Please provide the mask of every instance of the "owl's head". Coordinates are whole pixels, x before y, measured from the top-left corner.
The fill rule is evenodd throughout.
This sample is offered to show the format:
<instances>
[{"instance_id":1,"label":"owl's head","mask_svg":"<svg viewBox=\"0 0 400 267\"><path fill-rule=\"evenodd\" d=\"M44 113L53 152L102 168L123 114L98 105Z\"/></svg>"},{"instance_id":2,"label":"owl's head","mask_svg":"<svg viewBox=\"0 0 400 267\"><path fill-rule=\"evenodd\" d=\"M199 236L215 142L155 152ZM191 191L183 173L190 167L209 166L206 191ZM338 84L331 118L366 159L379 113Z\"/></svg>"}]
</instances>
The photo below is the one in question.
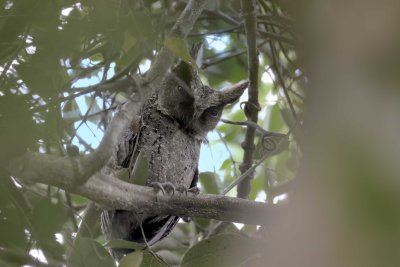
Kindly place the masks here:
<instances>
[{"instance_id":1,"label":"owl's head","mask_svg":"<svg viewBox=\"0 0 400 267\"><path fill-rule=\"evenodd\" d=\"M163 86L159 93L159 109L165 114L173 118L189 133L201 139L205 139L208 132L215 128L222 115L223 108L228 104L235 102L242 94L247 86L247 82L243 82L241 85L233 87L229 89L218 91L210 88L202 83L198 74L197 69L182 61L172 69L167 75L164 81Z\"/></svg>"}]
</instances>

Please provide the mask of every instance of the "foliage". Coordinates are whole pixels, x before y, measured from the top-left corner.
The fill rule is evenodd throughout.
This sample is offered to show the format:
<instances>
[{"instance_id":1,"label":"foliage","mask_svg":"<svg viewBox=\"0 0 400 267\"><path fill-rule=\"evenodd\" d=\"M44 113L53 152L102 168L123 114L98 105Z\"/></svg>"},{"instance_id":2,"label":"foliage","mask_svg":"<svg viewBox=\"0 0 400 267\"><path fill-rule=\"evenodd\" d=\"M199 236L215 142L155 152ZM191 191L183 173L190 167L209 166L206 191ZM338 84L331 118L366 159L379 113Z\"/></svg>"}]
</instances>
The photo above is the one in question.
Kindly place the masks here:
<instances>
[{"instance_id":1,"label":"foliage","mask_svg":"<svg viewBox=\"0 0 400 267\"><path fill-rule=\"evenodd\" d=\"M0 263L8 266L39 265L60 266L68 261L73 266L115 266L103 245L104 240L97 225L93 226L94 238L80 239L73 251L71 245L88 200L54 187L38 184L24 184L7 174L6 167L9 160L21 155L28 150L60 156L80 156L92 152L97 146L116 108L129 99L131 92L128 87L111 85L136 73L144 73L164 43L179 57L187 61L192 61L182 50L187 44L182 40L164 39L185 6L185 1L155 1L102 0L90 1L58 0L54 1L6 0L1 2L0 11L0 177ZM299 117L301 113L303 97L301 89L304 78L296 63L291 20L283 8L272 2L262 0L257 3L259 37L257 43L260 53L259 86L259 99L262 109L259 115L259 125L269 131L285 133L296 124L283 91L288 91ZM189 45L202 39L205 45L201 72L203 80L215 89L247 78L246 34L243 27L239 1L211 1L196 24L188 40ZM254 251L238 249L238 244L254 242L247 236L257 231L255 227L247 226L239 229L230 224L219 228L219 222L196 218L192 222L179 224L170 236L151 249L163 259L157 259L147 250L139 250L123 259L120 266L164 266L166 261L169 265L204 266L205 259L213 267L219 256L215 256L206 259L197 257L203 250L220 249L219 255L224 258L234 250L238 257L230 260L244 261L253 255ZM204 193L218 194L239 175L239 165L244 154L239 144L244 140L245 127L220 123L215 132L210 135L210 144L202 150L215 155L214 161L203 156L203 171L200 175L200 185ZM292 179L295 163L299 154L295 141L291 143L257 168L249 199L274 202L274 188ZM245 121L246 118L238 103L225 110L224 117L233 121ZM255 161L271 151L263 145L263 135L257 135ZM233 266L228 259L225 266ZM219 232L226 233L209 238Z\"/></svg>"}]
</instances>

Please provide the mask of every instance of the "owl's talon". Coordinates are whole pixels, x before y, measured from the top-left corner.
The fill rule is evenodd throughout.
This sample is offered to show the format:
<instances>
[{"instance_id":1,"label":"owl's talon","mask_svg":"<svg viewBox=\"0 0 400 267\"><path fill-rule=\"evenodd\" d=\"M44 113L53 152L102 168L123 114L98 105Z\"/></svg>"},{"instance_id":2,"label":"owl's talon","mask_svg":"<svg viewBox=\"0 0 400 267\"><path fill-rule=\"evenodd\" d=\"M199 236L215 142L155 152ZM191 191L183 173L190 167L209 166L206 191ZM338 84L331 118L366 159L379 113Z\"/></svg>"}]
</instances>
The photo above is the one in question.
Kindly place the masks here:
<instances>
[{"instance_id":1,"label":"owl's talon","mask_svg":"<svg viewBox=\"0 0 400 267\"><path fill-rule=\"evenodd\" d=\"M166 193L164 187L161 183L157 182L152 182L148 184L149 186L154 188L157 192L157 190L162 192L164 196Z\"/></svg>"},{"instance_id":2,"label":"owl's talon","mask_svg":"<svg viewBox=\"0 0 400 267\"><path fill-rule=\"evenodd\" d=\"M200 189L196 186L195 186L191 188L187 191L196 195L198 195L200 193Z\"/></svg>"},{"instance_id":3,"label":"owl's talon","mask_svg":"<svg viewBox=\"0 0 400 267\"><path fill-rule=\"evenodd\" d=\"M168 182L166 183L164 183L162 184L167 191L171 191L172 195L171 193L172 197L175 193L176 189L174 185L172 183Z\"/></svg>"},{"instance_id":4,"label":"owl's talon","mask_svg":"<svg viewBox=\"0 0 400 267\"><path fill-rule=\"evenodd\" d=\"M182 194L188 195L186 194L188 194L188 190L186 186L185 188L185 186L180 184L180 185L177 186L176 190Z\"/></svg>"},{"instance_id":5,"label":"owl's talon","mask_svg":"<svg viewBox=\"0 0 400 267\"><path fill-rule=\"evenodd\" d=\"M177 191L175 187L172 183L168 182L164 183L154 182L152 182L148 184L151 188L152 187L157 190L161 191L165 196L166 192L171 192L172 197L175 193L175 191Z\"/></svg>"}]
</instances>

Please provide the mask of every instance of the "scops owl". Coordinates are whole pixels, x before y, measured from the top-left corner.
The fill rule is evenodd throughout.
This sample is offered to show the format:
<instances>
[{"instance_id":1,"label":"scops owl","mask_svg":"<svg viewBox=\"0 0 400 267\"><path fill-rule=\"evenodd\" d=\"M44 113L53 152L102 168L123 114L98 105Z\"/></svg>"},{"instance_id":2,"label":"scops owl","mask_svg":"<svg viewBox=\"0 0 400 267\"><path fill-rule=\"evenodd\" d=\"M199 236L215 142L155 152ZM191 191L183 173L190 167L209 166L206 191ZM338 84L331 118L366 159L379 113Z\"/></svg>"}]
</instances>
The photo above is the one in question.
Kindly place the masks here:
<instances>
[{"instance_id":1,"label":"scops owl","mask_svg":"<svg viewBox=\"0 0 400 267\"><path fill-rule=\"evenodd\" d=\"M124 141L120 145L117 157L118 164L123 168L129 168L133 170L141 154L147 158L148 164L148 176L145 184L165 191L183 191L196 189L199 156L201 143L206 140L207 133L215 128L221 116L224 106L235 101L240 97L247 86L246 82L227 90L219 91L214 90L202 83L196 69L182 61L167 74L160 87L144 104L139 115L133 122ZM107 210L102 213L102 227L107 239L122 239L142 243L146 243L142 234L142 228L148 245L152 245L169 234L180 218L176 216L155 216L139 220L134 212L121 210ZM113 249L112 254L117 259L132 251L127 249Z\"/></svg>"}]
</instances>

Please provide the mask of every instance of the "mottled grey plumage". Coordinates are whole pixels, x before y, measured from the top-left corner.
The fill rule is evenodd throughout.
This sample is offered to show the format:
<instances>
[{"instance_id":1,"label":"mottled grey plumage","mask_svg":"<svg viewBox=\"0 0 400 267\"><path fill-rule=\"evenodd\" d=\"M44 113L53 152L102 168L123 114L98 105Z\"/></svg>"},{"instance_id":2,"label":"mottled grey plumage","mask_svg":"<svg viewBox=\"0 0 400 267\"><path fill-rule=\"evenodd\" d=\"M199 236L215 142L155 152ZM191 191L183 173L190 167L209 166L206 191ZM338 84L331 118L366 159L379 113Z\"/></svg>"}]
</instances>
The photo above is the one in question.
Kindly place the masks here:
<instances>
[{"instance_id":1,"label":"mottled grey plumage","mask_svg":"<svg viewBox=\"0 0 400 267\"><path fill-rule=\"evenodd\" d=\"M201 142L205 140L207 133L215 127L219 120L224 106L237 100L244 91L246 84L229 90L221 91L215 91L208 87L203 85L196 70L183 61L168 73L159 90L149 99L144 103L140 116L135 119L120 146L117 156L118 166L133 169L142 156L148 159L148 175L146 184L152 186L175 190L185 190L196 187L198 170L197 171ZM147 243L151 245L168 235L180 218L173 216L158 216L147 218L140 222L134 212L119 210L103 211L102 218L102 227L107 239L123 239L143 243L144 239L140 227L141 223ZM127 250L114 249L113 254L116 259L131 251Z\"/></svg>"}]
</instances>

